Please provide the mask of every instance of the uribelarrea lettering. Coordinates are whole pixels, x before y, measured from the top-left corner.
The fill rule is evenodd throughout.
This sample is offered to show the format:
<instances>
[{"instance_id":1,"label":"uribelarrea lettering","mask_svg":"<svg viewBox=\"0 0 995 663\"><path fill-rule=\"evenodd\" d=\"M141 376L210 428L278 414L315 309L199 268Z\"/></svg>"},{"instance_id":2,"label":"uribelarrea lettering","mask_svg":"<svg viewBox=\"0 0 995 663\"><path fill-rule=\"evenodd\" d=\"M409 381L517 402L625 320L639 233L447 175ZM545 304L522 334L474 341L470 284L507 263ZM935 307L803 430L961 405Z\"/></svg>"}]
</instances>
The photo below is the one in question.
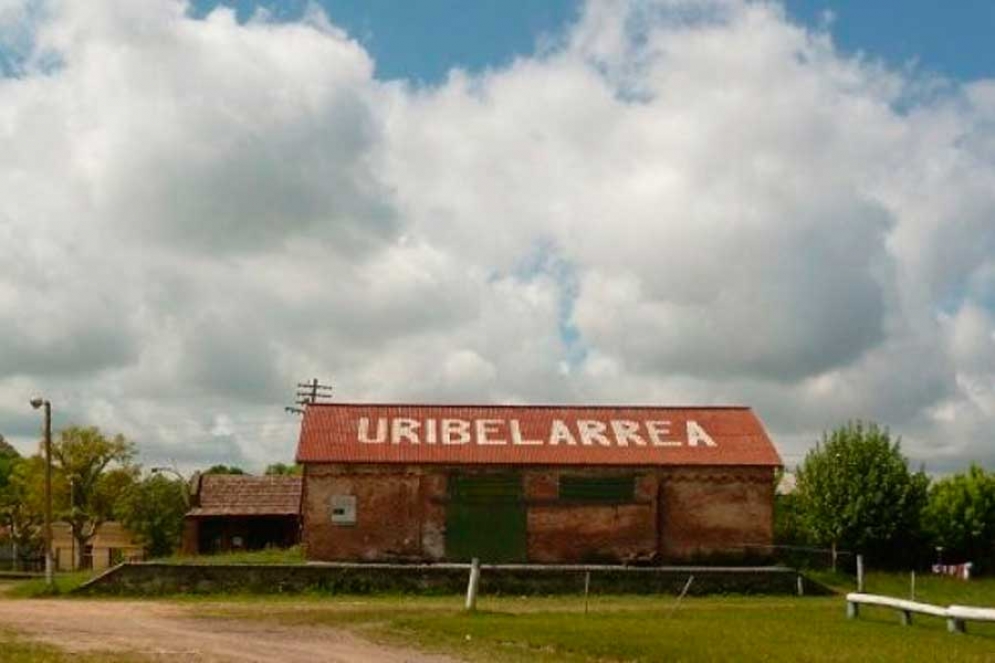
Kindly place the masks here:
<instances>
[{"instance_id":1,"label":"uribelarrea lettering","mask_svg":"<svg viewBox=\"0 0 995 663\"><path fill-rule=\"evenodd\" d=\"M538 446L671 447L718 447L717 443L700 424L692 420L687 420L681 430L677 431L670 420L639 421L614 419L607 421L578 419L571 421L553 419L546 430L525 434L520 419L424 419L379 417L375 419L360 417L358 423L358 442L366 444L422 444L500 446Z\"/></svg>"}]
</instances>

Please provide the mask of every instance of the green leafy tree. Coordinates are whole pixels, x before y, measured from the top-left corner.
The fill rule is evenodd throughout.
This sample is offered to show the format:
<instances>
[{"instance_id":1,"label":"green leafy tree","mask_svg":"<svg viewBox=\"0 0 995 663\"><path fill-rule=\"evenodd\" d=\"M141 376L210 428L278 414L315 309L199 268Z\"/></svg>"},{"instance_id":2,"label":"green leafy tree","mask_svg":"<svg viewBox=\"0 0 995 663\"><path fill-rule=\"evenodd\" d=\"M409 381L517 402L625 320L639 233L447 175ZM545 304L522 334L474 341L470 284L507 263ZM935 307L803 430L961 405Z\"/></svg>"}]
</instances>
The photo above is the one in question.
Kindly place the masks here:
<instances>
[{"instance_id":1,"label":"green leafy tree","mask_svg":"<svg viewBox=\"0 0 995 663\"><path fill-rule=\"evenodd\" d=\"M15 462L19 461L21 457L15 448L7 442L3 435L0 433L0 490L2 490L7 483Z\"/></svg>"},{"instance_id":2,"label":"green leafy tree","mask_svg":"<svg viewBox=\"0 0 995 663\"><path fill-rule=\"evenodd\" d=\"M184 515L187 509L187 489L182 481L165 477L161 474L153 474L132 485L125 493L118 506L117 513L120 520L140 541L150 556L155 557L167 556L173 552L179 544L182 533Z\"/></svg>"},{"instance_id":3,"label":"green leafy tree","mask_svg":"<svg viewBox=\"0 0 995 663\"><path fill-rule=\"evenodd\" d=\"M136 481L139 469L132 462L135 451L133 444L120 435L107 437L96 427L71 427L62 431L52 445L53 473L53 501L61 510L57 517L69 523L76 546L76 568L81 565L84 550L102 523L112 518L117 504Z\"/></svg>"},{"instance_id":4,"label":"green leafy tree","mask_svg":"<svg viewBox=\"0 0 995 663\"><path fill-rule=\"evenodd\" d=\"M265 475L270 476L296 476L302 474L303 469L301 465L297 464L274 463L267 466L264 472Z\"/></svg>"},{"instance_id":5,"label":"green leafy tree","mask_svg":"<svg viewBox=\"0 0 995 663\"><path fill-rule=\"evenodd\" d=\"M20 557L41 546L44 500L43 486L44 464L39 456L28 458L15 458L11 460L3 488L0 488L0 526L6 527L13 554L14 569L17 571Z\"/></svg>"},{"instance_id":6,"label":"green leafy tree","mask_svg":"<svg viewBox=\"0 0 995 663\"><path fill-rule=\"evenodd\" d=\"M930 491L929 500L923 514L924 525L934 544L944 547L944 558L973 562L988 568L995 566L995 473L987 473L979 466L973 464L967 472L942 479L933 485Z\"/></svg>"},{"instance_id":7,"label":"green leafy tree","mask_svg":"<svg viewBox=\"0 0 995 663\"><path fill-rule=\"evenodd\" d=\"M7 486L9 485L15 464L22 460L20 455L14 447L8 443L2 434L0 434L0 498L1 500Z\"/></svg>"},{"instance_id":8,"label":"green leafy tree","mask_svg":"<svg viewBox=\"0 0 995 663\"><path fill-rule=\"evenodd\" d=\"M889 432L873 423L851 422L824 435L821 442L808 454L797 474L798 509L806 529L816 543L872 555L878 564L895 564L908 561L921 547L921 512L926 502L929 481L923 471L912 473L900 448L900 440L892 441Z\"/></svg>"},{"instance_id":9,"label":"green leafy tree","mask_svg":"<svg viewBox=\"0 0 995 663\"><path fill-rule=\"evenodd\" d=\"M774 505L774 539L776 544L783 545L801 545L809 543L809 534L802 516L798 496L794 494L780 494L775 496Z\"/></svg>"},{"instance_id":10,"label":"green leafy tree","mask_svg":"<svg viewBox=\"0 0 995 663\"><path fill-rule=\"evenodd\" d=\"M203 472L203 474L215 474L238 475L243 475L247 474L244 470L234 465L230 466L222 464L217 464L210 467Z\"/></svg>"}]
</instances>

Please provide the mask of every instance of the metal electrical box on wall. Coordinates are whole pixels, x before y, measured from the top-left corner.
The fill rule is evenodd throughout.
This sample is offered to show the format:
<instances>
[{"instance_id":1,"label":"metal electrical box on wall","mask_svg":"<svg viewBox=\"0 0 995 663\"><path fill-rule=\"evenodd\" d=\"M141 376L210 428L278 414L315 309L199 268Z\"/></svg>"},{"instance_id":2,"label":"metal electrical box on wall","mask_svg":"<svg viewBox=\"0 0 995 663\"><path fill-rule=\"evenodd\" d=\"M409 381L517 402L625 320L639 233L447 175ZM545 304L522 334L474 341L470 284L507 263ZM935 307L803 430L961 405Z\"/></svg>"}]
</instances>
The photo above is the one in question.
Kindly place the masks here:
<instances>
[{"instance_id":1,"label":"metal electrical box on wall","mask_svg":"<svg viewBox=\"0 0 995 663\"><path fill-rule=\"evenodd\" d=\"M341 525L356 525L356 495L332 495L330 499L330 503L331 523Z\"/></svg>"}]
</instances>

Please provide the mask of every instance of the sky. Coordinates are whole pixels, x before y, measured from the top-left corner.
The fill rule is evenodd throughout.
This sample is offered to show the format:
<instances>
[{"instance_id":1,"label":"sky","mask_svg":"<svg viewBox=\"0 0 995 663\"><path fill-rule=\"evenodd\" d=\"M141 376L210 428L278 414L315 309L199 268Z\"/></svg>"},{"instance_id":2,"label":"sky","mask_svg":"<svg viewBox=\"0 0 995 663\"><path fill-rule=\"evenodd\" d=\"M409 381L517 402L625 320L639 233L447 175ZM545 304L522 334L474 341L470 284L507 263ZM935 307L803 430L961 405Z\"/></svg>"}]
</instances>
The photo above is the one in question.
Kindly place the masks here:
<instances>
[{"instance_id":1,"label":"sky","mask_svg":"<svg viewBox=\"0 0 995 663\"><path fill-rule=\"evenodd\" d=\"M34 450L41 420L26 402L37 393L52 400L56 426L94 425L137 441L145 465L174 464L185 471L219 462L254 469L292 458L299 419L284 412L299 381L319 377L341 401L684 404L749 404L761 415L789 467L829 428L857 417L888 425L914 463L940 475L977 462L995 470L995 49L985 37L995 26L990 2L903 3L901 12L851 1L617 0L536 3L242 2L0 0L0 432L26 453Z\"/></svg>"}]
</instances>

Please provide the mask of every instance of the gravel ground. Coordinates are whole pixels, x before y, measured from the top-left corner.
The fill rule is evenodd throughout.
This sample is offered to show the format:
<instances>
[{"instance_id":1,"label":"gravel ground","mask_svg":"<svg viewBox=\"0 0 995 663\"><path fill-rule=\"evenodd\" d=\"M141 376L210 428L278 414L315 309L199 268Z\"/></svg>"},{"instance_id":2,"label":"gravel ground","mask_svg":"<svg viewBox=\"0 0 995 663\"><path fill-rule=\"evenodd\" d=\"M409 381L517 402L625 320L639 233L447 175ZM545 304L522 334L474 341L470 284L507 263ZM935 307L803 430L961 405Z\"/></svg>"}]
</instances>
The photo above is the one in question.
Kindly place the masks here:
<instances>
[{"instance_id":1,"label":"gravel ground","mask_svg":"<svg viewBox=\"0 0 995 663\"><path fill-rule=\"evenodd\" d=\"M196 608L155 601L33 600L0 599L0 629L10 629L32 639L54 645L70 652L99 651L130 652L157 660L184 661L225 661L309 663L324 661L395 663L454 663L454 659L375 644L346 631L325 627L282 626L232 619L191 618L188 611Z\"/></svg>"}]
</instances>

